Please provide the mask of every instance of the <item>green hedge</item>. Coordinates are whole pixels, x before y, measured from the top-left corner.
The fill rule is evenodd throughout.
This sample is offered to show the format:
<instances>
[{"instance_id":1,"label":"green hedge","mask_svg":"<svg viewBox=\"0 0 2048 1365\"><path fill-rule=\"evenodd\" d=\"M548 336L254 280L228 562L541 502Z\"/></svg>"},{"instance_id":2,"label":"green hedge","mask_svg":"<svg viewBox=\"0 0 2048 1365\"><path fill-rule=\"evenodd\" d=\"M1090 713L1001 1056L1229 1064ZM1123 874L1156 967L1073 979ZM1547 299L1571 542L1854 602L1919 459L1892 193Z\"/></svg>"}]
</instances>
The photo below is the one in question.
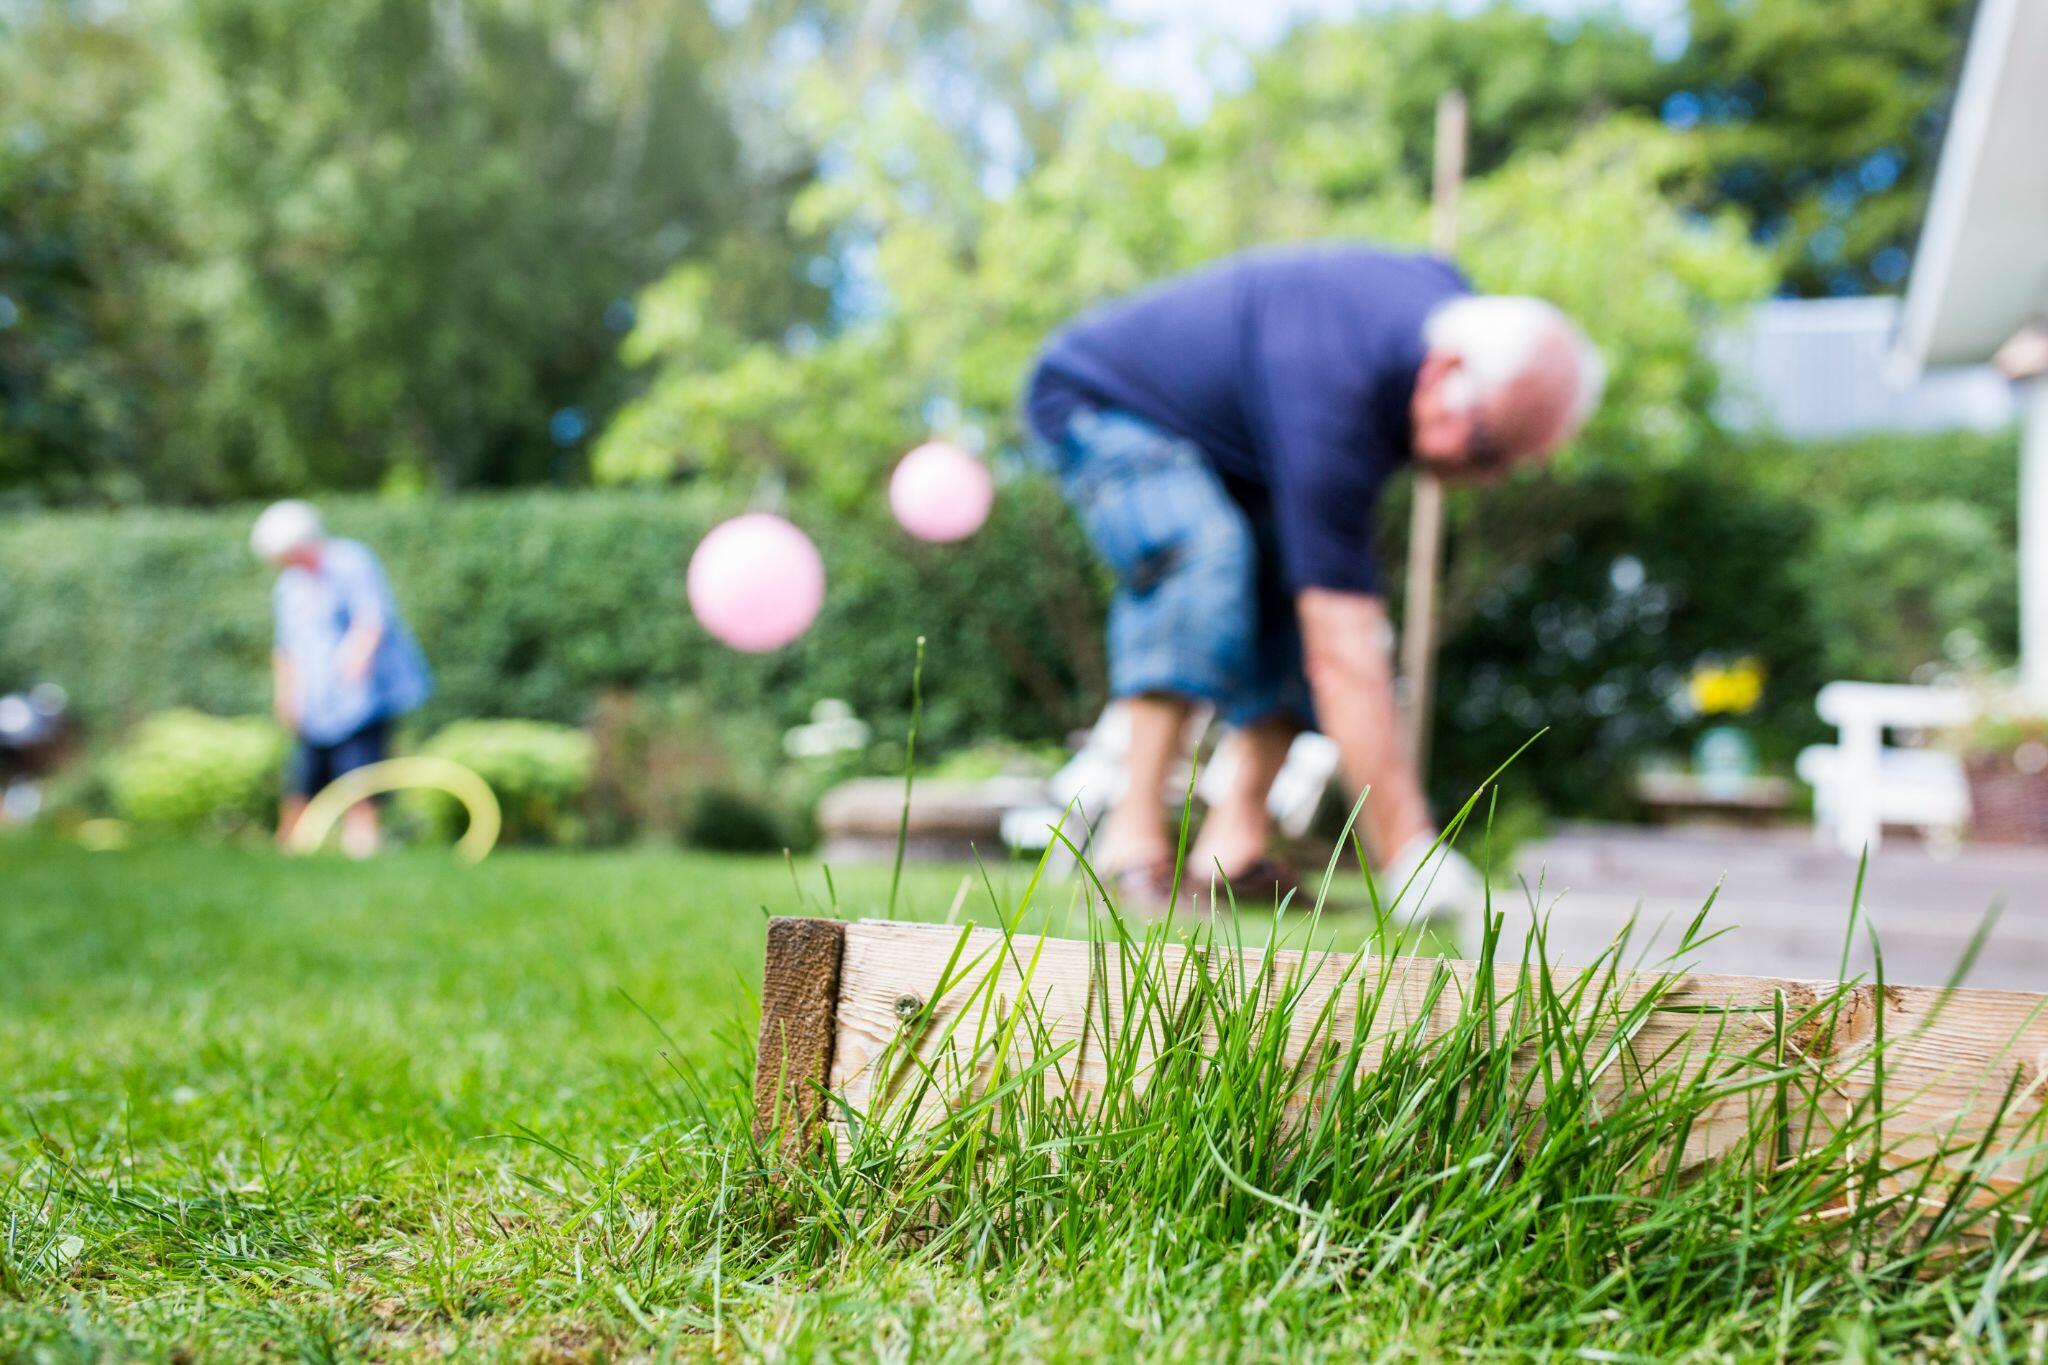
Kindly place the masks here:
<instances>
[{"instance_id":1,"label":"green hedge","mask_svg":"<svg viewBox=\"0 0 2048 1365\"><path fill-rule=\"evenodd\" d=\"M690 618L680 594L686 555L711 523L745 509L740 499L709 493L531 493L412 500L322 499L332 529L367 541L384 559L399 598L435 668L439 691L416 726L489 715L581 723L601 688L691 689L712 707L794 725L823 697L845 698L886 737L906 724L915 638L927 635L925 734L940 747L994 733L1051 738L1086 720L1100 689L1099 583L1056 495L1030 479L1008 488L987 528L963 546L913 544L881 511L858 521L790 510L817 537L829 571L828 601L818 624L798 645L771 656L743 656L713 643ZM0 517L0 687L46 678L67 687L86 725L104 732L173 706L229 715L268 710L269 576L246 549L254 505L207 512L155 510Z\"/></svg>"},{"instance_id":2,"label":"green hedge","mask_svg":"<svg viewBox=\"0 0 2048 1365\"><path fill-rule=\"evenodd\" d=\"M1628 772L1647 750L1687 750L1697 726L1668 704L1687 671L1704 658L1759 654L1771 670L1764 708L1749 722L1774 762L1818 734L1812 695L1827 677L1898 678L1945 654L1999 661L2013 651L2017 453L2011 436L1950 435L1810 444L1732 443L1721 456L1661 474L1617 465L1572 470L1453 499L1434 780L1440 802L1458 797L1539 727L1551 730L1514 780L1557 812L1616 815L1629 811ZM929 755L988 736L1047 741L1091 720L1100 703L1102 580L1052 489L1029 478L1008 483L987 529L961 547L914 544L876 506L855 517L798 506L791 513L819 539L831 581L820 623L795 647L767 657L740 656L709 641L680 603L684 559L705 528L743 505L706 488L676 493L534 493L400 501L330 500L330 521L377 548L437 671L441 690L415 729L480 715L584 723L604 692L688 697L714 749L767 750L822 697L843 698L888 741L904 731L915 637L929 637L924 738ZM103 730L175 705L234 715L267 709L268 577L244 547L252 506L222 511L44 515L0 520L0 687L47 677L71 689L88 724ZM611 794L599 820L604 838L630 837L619 822L683 797ZM1385 507L1383 554L1398 603L1402 500ZM654 824L690 823L680 805ZM681 735L657 747L695 751Z\"/></svg>"}]
</instances>

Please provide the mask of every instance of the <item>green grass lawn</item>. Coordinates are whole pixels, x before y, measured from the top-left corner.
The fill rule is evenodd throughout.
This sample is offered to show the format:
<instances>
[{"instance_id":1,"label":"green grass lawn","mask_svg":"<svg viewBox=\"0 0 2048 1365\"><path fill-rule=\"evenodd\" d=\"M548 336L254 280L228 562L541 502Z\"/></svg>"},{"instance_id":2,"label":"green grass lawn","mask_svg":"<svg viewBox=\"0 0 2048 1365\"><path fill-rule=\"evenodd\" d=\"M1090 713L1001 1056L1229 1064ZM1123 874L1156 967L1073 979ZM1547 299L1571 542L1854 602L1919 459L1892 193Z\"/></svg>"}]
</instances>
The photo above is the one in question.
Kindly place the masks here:
<instances>
[{"instance_id":1,"label":"green grass lawn","mask_svg":"<svg viewBox=\"0 0 2048 1365\"><path fill-rule=\"evenodd\" d=\"M349 1354L359 1350L571 1351L692 1336L620 1265L621 1229L576 1225L578 1173L540 1141L599 1158L666 1140L678 1066L731 1065L758 980L764 915L801 905L797 880L783 861L646 854L561 855L505 851L472 870L439 855L400 855L365 866L183 845L96 854L48 841L0 840L0 1194L7 1206L0 1258L0 1358L36 1348L62 1359L171 1353ZM910 913L945 914L960 872L910 869L902 899ZM882 913L888 872L859 869L834 879L846 913ZM801 894L822 900L826 883L807 868Z\"/></svg>"},{"instance_id":2,"label":"green grass lawn","mask_svg":"<svg viewBox=\"0 0 2048 1365\"><path fill-rule=\"evenodd\" d=\"M588 1216L589 1179L549 1145L598 1163L631 1158L673 1140L681 1070L733 1082L746 1053L767 913L884 914L888 868L821 870L773 858L503 851L475 869L430 852L360 864L177 844L98 854L49 840L0 837L0 1359L21 1353L67 1359L272 1353L290 1357L460 1350L509 1355L707 1348L709 1320L670 1276L694 1274L628 1229ZM963 868L906 868L899 914L989 919L987 890ZM805 1299L793 1285L731 1292L767 1342ZM992 868L997 894L1014 902L1030 868Z\"/></svg>"},{"instance_id":3,"label":"green grass lawn","mask_svg":"<svg viewBox=\"0 0 2048 1365\"><path fill-rule=\"evenodd\" d=\"M1226 1091L1154 1107L1100 1145L1050 1152L1058 1190L1019 1187L1024 1159L889 1204L881 1159L781 1192L759 1177L741 1112L765 912L882 913L888 869L820 871L779 861L645 853L501 853L474 870L424 852L362 865L184 845L95 854L43 839L0 842L0 1359L773 1356L781 1358L1404 1357L1594 1351L1592 1358L1817 1356L1899 1350L2041 1358L2048 1275L2029 1241L1932 1276L1922 1260L1888 1268L1831 1252L1800 1229L1798 1202L1726 1182L1677 1193L1617 1232L1571 1164L1520 1173L1501 1191L1465 1187L1491 1139L1477 1127L1442 1150L1352 1147L1346 1160L1397 1173L1396 1187L1336 1196L1323 1213L1250 1191L1193 1143L1229 1143ZM902 913L939 918L989 917L987 892L958 868L907 871ZM1448 1134L1473 1108L1419 1067L1410 1093L1388 1088L1370 1128L1416 1122ZM1014 902L1029 869L994 871L996 898ZM1355 945L1367 926L1355 915L1325 931ZM1592 1129L1571 1162L1598 1162Z\"/></svg>"}]
</instances>

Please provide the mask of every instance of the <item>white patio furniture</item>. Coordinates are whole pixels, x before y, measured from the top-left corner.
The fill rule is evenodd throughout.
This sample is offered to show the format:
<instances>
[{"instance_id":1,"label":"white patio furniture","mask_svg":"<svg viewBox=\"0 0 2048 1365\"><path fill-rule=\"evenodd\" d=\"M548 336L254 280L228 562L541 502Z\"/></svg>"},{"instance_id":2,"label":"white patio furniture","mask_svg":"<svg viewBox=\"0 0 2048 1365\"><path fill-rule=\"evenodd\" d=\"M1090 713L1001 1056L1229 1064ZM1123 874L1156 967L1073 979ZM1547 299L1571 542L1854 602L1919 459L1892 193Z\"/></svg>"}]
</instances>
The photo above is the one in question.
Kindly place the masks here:
<instances>
[{"instance_id":1,"label":"white patio furniture","mask_svg":"<svg viewBox=\"0 0 2048 1365\"><path fill-rule=\"evenodd\" d=\"M1887 745L1887 730L1923 732L1968 724L1979 712L1975 696L1956 689L1837 681L1821 688L1815 705L1819 715L1840 732L1837 744L1810 746L1799 754L1795 770L1814 790L1816 838L1852 855L1879 848L1886 826L1916 828L1940 840L1958 840L1970 816L1969 792L1960 760L1945 751Z\"/></svg>"},{"instance_id":2,"label":"white patio furniture","mask_svg":"<svg viewBox=\"0 0 2048 1365\"><path fill-rule=\"evenodd\" d=\"M1279 830L1291 839L1305 836L1338 769L1339 751L1336 742L1319 733L1304 731L1295 737L1268 793L1267 808ZM1196 795L1205 804L1212 805L1225 794L1234 778L1240 752L1235 735L1226 736L1198 777Z\"/></svg>"},{"instance_id":3,"label":"white patio furniture","mask_svg":"<svg viewBox=\"0 0 2048 1365\"><path fill-rule=\"evenodd\" d=\"M1064 868L1073 857L1056 837L1056 831L1078 848L1087 851L1093 831L1124 791L1130 727L1127 709L1113 701L1103 712L1073 755L1046 783L1042 799L1021 804L1005 812L1002 821L1002 839L1009 848L1028 851L1051 850L1050 864ZM1194 742L1198 742L1209 722L1206 711L1193 720ZM1186 777L1184 770L1178 777L1184 787Z\"/></svg>"}]
</instances>

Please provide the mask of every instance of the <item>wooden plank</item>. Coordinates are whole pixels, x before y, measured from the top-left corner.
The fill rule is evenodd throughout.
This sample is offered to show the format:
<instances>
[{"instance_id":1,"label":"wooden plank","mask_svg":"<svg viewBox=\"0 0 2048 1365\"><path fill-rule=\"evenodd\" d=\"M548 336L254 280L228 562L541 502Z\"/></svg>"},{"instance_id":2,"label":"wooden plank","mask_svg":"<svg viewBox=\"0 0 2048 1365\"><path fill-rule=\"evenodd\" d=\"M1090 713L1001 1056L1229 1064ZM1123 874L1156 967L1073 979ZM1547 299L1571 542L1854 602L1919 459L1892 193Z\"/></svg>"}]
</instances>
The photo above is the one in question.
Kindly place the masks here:
<instances>
[{"instance_id":1,"label":"wooden plank","mask_svg":"<svg viewBox=\"0 0 2048 1365\"><path fill-rule=\"evenodd\" d=\"M1007 941L998 932L867 921L849 926L830 1087L856 1113L880 1113L917 1069L901 1061L906 1031L898 1007L934 1000L914 1042L918 1061L938 1082L919 1104L918 1123L934 1120L945 1096L971 1095L997 1064L1024 1065L1021 1036L1001 1055L984 1044L1010 1004L1030 997L1047 1046L1073 1048L1055 1069L1056 1082L1081 1110L1112 1087L1144 1088L1160 1038L1123 1039L1127 1017L1135 1011L1156 1028L1156 1011L1130 1008L1132 992L1185 994L1192 970L1236 971L1239 996L1255 990L1267 1006L1286 998L1293 1061L1347 1044L1356 1032L1361 1000L1368 987L1346 955L1281 951L1268 963L1256 952L1211 954L1206 965L1178 945L1161 945L1151 963L1134 964L1096 944L1028 937ZM1475 987L1474 963L1397 957L1375 964L1388 975L1359 1058L1364 1070L1377 1068L1389 1043L1418 1022L1425 1037L1440 1037L1463 1011ZM1699 1016L1676 1009L1642 1029L1634 1041L1637 1056L1670 1055L1696 1030ZM1725 1102L1697 1131L1692 1142L1701 1157L1746 1128L1751 1096ZM1757 1014L1735 1008L1728 1018L1750 1048L1765 1038ZM1496 1009L1506 1017L1518 982L1515 970L1495 972ZM1753 984L1746 995L1766 1002L1760 1017L1768 1020L1771 992ZM1631 999L1651 987L1647 978L1628 987ZM1624 1066L1613 1071L1613 1088L1626 1084ZM1204 1047L1217 1044L1213 1029L1204 1028ZM1693 1004L1682 991L1673 1004Z\"/></svg>"},{"instance_id":2,"label":"wooden plank","mask_svg":"<svg viewBox=\"0 0 2048 1365\"><path fill-rule=\"evenodd\" d=\"M1416 958L1353 959L1328 953L1194 952L1165 944L1150 963L1135 965L1104 945L938 926L862 920L846 927L828 1085L856 1115L877 1115L915 1102L914 1124L933 1122L946 1102L975 1094L997 1067L1025 1066L1032 1032L1063 1053L1047 1076L1080 1117L1111 1088L1142 1088L1158 1039L1121 1040L1131 1008L1131 993L1196 971L1231 972L1265 1004L1288 1008L1291 1058L1311 1063L1352 1041L1366 999L1377 999L1359 1050L1362 1069L1377 1068L1393 1040L1442 1037L1482 986L1475 963ZM2048 1074L2048 999L2032 993L1856 986L1837 996L1834 983L1750 977L1642 973L1617 977L1605 999L1580 1001L1574 1017L1589 1021L1595 1047L1613 1040L1599 1031L1655 990L1661 994L1618 1049L1601 1083L1609 1096L1629 1086L1695 1078L1704 1067L1733 1082L1787 1065L1805 1069L1788 1107L1779 1086L1740 1088L1702 1113L1684 1150L1689 1163L1737 1146L1760 1122L1786 1125L1781 1144L1759 1144L1759 1155L1804 1146L1879 1098L1876 1049L1882 1045L1885 1165L1931 1158L1948 1164L1971 1154L2004 1104L2004 1133L2040 1115ZM1522 967L1506 966L1492 972L1494 1009L1505 1025L1527 997ZM2011 1159L2000 1175L2016 1181L2047 1159L2038 1151ZM829 1121L844 1145L844 1119L836 1110ZM1565 968L1558 975L1565 989L1579 978ZM1026 1010L1036 1030L1011 1023ZM1204 1029L1204 1047L1217 1046L1213 1029Z\"/></svg>"},{"instance_id":3,"label":"wooden plank","mask_svg":"<svg viewBox=\"0 0 2048 1365\"><path fill-rule=\"evenodd\" d=\"M841 965L847 925L835 920L777 917L769 920L761 999L762 1009L754 1088L756 1140L764 1141L779 1133L779 1149L786 1158L806 1155L816 1139L834 1052L835 1029L834 1012L841 985Z\"/></svg>"},{"instance_id":4,"label":"wooden plank","mask_svg":"<svg viewBox=\"0 0 2048 1365\"><path fill-rule=\"evenodd\" d=\"M936 1120L948 1094L968 1093L962 1076L940 1075L938 1086L919 1086L920 1074L914 1066L898 1062L904 1040L915 1038L915 1054L927 1066L942 1071L954 1041L986 1036L1018 1007L1028 1010L1056 1043L1079 1038L1088 1022L1092 975L1083 943L1061 940L1015 939L1008 946L1043 955L1033 960L1007 950L1005 938L995 931L863 920L849 926L836 1012L836 1038L828 1089L859 1113L878 1111L909 1086L923 1091L917 1096L918 1123ZM1089 1080L1077 1058L1057 1067L1062 1084L1076 1093L1089 1093ZM830 1120L844 1139L844 1116L835 1111ZM984 1073L994 1058L979 1059Z\"/></svg>"},{"instance_id":5,"label":"wooden plank","mask_svg":"<svg viewBox=\"0 0 2048 1365\"><path fill-rule=\"evenodd\" d=\"M1940 991L1929 987L1885 987L1881 997L1873 987L1862 991L1852 1034L1836 1047L1843 1092L1849 1099L1880 1102L1887 1116L1883 1129L1886 1165L1931 1159L1944 1164L1971 1158L1995 1119L2004 1133L2039 1120L2048 1083L2048 996L2027 992L1979 990ZM1988 1173L1991 1184L2005 1187L2040 1169L2045 1159L2037 1147L2033 1154L2007 1157ZM1881 1033L1883 1040L1882 1077L1873 1061Z\"/></svg>"}]
</instances>

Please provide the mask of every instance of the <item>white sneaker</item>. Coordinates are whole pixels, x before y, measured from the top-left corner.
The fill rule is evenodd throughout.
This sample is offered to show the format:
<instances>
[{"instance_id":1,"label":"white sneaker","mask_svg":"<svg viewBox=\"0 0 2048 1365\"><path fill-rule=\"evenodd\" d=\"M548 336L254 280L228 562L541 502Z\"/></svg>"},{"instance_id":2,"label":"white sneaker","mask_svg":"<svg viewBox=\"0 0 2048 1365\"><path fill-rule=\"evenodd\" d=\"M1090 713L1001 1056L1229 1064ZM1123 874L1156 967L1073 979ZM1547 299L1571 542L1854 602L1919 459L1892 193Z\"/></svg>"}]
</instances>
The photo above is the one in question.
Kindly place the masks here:
<instances>
[{"instance_id":1,"label":"white sneaker","mask_svg":"<svg viewBox=\"0 0 2048 1365\"><path fill-rule=\"evenodd\" d=\"M1476 919L1486 905L1485 881L1471 861L1446 843L1439 846L1434 832L1416 835L1375 873L1381 903L1400 921L1418 920L1442 923Z\"/></svg>"}]
</instances>

